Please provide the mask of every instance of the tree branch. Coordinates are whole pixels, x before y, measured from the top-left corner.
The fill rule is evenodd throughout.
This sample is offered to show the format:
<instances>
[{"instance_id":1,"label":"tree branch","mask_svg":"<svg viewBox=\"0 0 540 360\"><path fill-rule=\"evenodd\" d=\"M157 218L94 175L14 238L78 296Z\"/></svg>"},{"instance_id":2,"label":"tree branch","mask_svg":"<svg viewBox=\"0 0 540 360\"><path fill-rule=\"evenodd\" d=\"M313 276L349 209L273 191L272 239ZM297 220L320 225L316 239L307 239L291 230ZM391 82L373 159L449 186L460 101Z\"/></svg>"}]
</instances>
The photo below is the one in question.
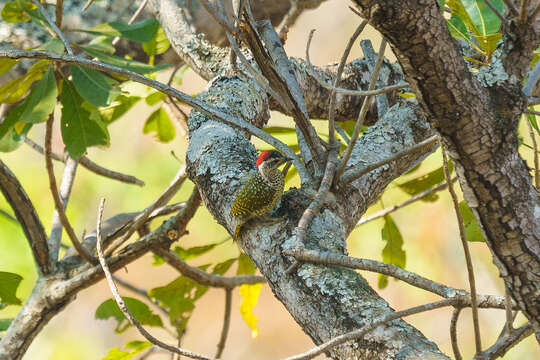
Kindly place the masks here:
<instances>
[{"instance_id":1,"label":"tree branch","mask_svg":"<svg viewBox=\"0 0 540 360\"><path fill-rule=\"evenodd\" d=\"M108 266L102 250L101 225L101 221L103 209L104 199L102 198L99 206L96 230L97 232L97 245L96 247L99 260L100 263L108 283L109 287L118 306L122 312L130 322L133 325L137 328L141 335L153 344L170 352L189 357L189 358L207 360L212 359L205 356L164 343L154 337L144 329L140 323L136 320L120 295Z\"/></svg>"},{"instance_id":2,"label":"tree branch","mask_svg":"<svg viewBox=\"0 0 540 360\"><path fill-rule=\"evenodd\" d=\"M250 275L240 275L232 277L227 277L219 275L207 273L195 267L190 266L173 252L173 251L157 247L152 250L155 254L161 257L171 266L177 270L183 275L193 280L202 285L220 288L231 289L246 284L254 284L267 282L262 276Z\"/></svg>"},{"instance_id":3,"label":"tree branch","mask_svg":"<svg viewBox=\"0 0 540 360\"><path fill-rule=\"evenodd\" d=\"M222 355L223 350L224 350L227 337L229 331L230 323L231 310L232 300L232 288L225 288L225 303L224 320L219 342L217 346L217 349L215 357L216 359L220 359Z\"/></svg>"},{"instance_id":4,"label":"tree branch","mask_svg":"<svg viewBox=\"0 0 540 360\"><path fill-rule=\"evenodd\" d=\"M47 238L43 226L31 201L28 197L22 186L16 177L0 159L0 189L13 210L17 219L21 225L29 244L39 272L44 275L49 275L52 271L49 261L49 249L47 243Z\"/></svg>"}]
</instances>

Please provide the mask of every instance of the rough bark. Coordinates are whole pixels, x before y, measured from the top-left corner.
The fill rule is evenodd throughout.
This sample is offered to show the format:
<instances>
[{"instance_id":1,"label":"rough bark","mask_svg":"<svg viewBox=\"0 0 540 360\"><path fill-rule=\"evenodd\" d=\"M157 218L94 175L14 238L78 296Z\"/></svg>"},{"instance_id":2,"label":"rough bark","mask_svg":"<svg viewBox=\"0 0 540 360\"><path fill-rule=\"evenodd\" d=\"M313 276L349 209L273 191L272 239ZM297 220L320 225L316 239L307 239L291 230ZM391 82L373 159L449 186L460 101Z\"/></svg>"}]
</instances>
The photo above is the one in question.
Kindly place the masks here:
<instances>
[{"instance_id":1,"label":"rough bark","mask_svg":"<svg viewBox=\"0 0 540 360\"><path fill-rule=\"evenodd\" d=\"M391 2L354 0L361 11L391 44L408 81L411 85L428 120L441 135L455 164L466 199L473 210L484 232L495 263L512 296L534 327L538 338L540 334L540 197L537 190L533 187L528 169L517 150L517 124L526 103L521 92L521 80L527 69L532 53L540 38L540 33L536 30L513 24L521 38L515 40L513 48L505 47L496 54L491 66L483 68L474 76L466 65L455 41L451 38L437 3L433 1L413 1Z\"/></svg>"},{"instance_id":2,"label":"rough bark","mask_svg":"<svg viewBox=\"0 0 540 360\"><path fill-rule=\"evenodd\" d=\"M272 225L256 222L248 223L242 233L239 243L265 276L275 294L305 331L318 343L328 340L334 336L358 328L375 317L392 311L384 300L375 293L361 276L351 270L314 265L302 265L297 275L288 276L283 273L291 261L281 254L281 250L295 245L294 229L303 211L310 201L311 194L299 188L286 193L275 215L282 217ZM234 222L229 213L234 199L240 187L243 174L253 169L256 150L241 131L211 119L193 110L189 118L190 143L187 155L188 174L200 189L203 200L218 222L233 232ZM341 192L332 194L320 214L316 216L308 232L308 247L344 253L346 237L370 202L374 201L391 180L423 158L425 154L416 155L368 174ZM359 341L338 347L331 351L330 356L337 359L358 358L416 358L427 356L446 358L422 334L403 321L396 321L379 329ZM358 165L361 160L368 162L383 158L428 136L431 132L428 126L416 117L413 111L404 106L396 105L383 120L370 130L355 149L350 166ZM208 91L200 95L201 99L220 107L223 111L259 124L268 118L267 98L250 79L234 77L214 78Z\"/></svg>"}]
</instances>

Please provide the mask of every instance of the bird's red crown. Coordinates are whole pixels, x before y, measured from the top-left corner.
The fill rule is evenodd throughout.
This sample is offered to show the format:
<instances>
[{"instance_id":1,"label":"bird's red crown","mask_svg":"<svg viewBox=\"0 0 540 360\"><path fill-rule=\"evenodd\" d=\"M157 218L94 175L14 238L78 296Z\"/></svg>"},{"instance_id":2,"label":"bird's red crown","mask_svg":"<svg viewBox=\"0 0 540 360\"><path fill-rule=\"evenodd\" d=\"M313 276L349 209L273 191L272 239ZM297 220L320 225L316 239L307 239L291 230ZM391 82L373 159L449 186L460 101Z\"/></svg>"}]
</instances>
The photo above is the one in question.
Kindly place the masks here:
<instances>
[{"instance_id":1,"label":"bird's red crown","mask_svg":"<svg viewBox=\"0 0 540 360\"><path fill-rule=\"evenodd\" d=\"M268 159L272 152L273 151L267 150L266 151L262 151L257 158L256 163L257 167L258 166L263 162Z\"/></svg>"}]
</instances>

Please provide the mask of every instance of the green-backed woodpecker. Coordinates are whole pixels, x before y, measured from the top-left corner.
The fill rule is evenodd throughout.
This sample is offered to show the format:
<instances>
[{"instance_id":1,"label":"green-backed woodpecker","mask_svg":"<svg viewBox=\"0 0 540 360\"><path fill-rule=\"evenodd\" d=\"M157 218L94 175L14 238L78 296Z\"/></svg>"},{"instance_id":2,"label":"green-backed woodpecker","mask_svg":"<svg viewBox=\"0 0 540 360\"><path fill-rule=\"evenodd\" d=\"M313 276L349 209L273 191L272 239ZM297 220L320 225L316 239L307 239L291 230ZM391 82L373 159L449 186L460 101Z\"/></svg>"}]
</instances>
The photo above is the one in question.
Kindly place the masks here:
<instances>
[{"instance_id":1,"label":"green-backed woodpecker","mask_svg":"<svg viewBox=\"0 0 540 360\"><path fill-rule=\"evenodd\" d=\"M282 197L284 185L284 175L277 167L290 160L283 156L280 152L273 150L261 152L256 161L258 171L251 174L249 178L235 199L230 213L236 219L236 225L233 239L236 241L240 232L242 226L249 220L255 217L261 216L272 210Z\"/></svg>"}]
</instances>

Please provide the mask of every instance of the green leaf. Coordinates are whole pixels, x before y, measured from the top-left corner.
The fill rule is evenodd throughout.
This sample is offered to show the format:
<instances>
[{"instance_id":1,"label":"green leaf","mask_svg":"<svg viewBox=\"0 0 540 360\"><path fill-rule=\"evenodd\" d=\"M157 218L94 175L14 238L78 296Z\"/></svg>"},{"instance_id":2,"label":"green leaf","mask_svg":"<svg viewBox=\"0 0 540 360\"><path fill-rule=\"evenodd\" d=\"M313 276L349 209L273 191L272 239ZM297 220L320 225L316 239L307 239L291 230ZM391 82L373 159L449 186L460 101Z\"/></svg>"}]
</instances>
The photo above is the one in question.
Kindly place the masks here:
<instances>
[{"instance_id":1,"label":"green leaf","mask_svg":"<svg viewBox=\"0 0 540 360\"><path fill-rule=\"evenodd\" d=\"M153 313L147 305L141 301L137 299L129 297L122 297L126 305L135 318L141 325L145 325L158 327L162 327L163 325L161 318L157 315ZM131 326L130 322L126 318L116 303L114 299L109 299L100 304L95 313L95 318L105 320L111 318L115 319L117 323L115 330L117 333L121 333Z\"/></svg>"},{"instance_id":2,"label":"green leaf","mask_svg":"<svg viewBox=\"0 0 540 360\"><path fill-rule=\"evenodd\" d=\"M0 75L2 75L8 71L21 60L12 59L8 58L0 58Z\"/></svg>"},{"instance_id":3,"label":"green leaf","mask_svg":"<svg viewBox=\"0 0 540 360\"><path fill-rule=\"evenodd\" d=\"M9 129L8 129L6 134L0 138L0 152L9 152L13 151L17 149L22 145L27 134L31 128L32 124L17 123ZM15 129L18 125L22 125L22 129L20 133ZM8 122L6 121L2 125Z\"/></svg>"},{"instance_id":4,"label":"green leaf","mask_svg":"<svg viewBox=\"0 0 540 360\"><path fill-rule=\"evenodd\" d=\"M461 215L463 219L465 230L465 234L467 241L474 242L485 242L485 239L482 233L482 231L476 220L472 211L465 200L464 200L459 203L459 207Z\"/></svg>"},{"instance_id":5,"label":"green leaf","mask_svg":"<svg viewBox=\"0 0 540 360\"><path fill-rule=\"evenodd\" d=\"M163 258L157 255L153 254L154 262L153 260L152 266L159 266L164 264L165 262Z\"/></svg>"},{"instance_id":6,"label":"green leaf","mask_svg":"<svg viewBox=\"0 0 540 360\"><path fill-rule=\"evenodd\" d=\"M173 125L168 115L164 109L160 108L152 113L148 118L145 123L143 129L143 133L146 134L154 132L157 139L161 142L168 142L174 139L175 135L175 130Z\"/></svg>"},{"instance_id":7,"label":"green leaf","mask_svg":"<svg viewBox=\"0 0 540 360\"><path fill-rule=\"evenodd\" d=\"M220 263L216 264L213 269L212 273L214 274L221 275L225 274L230 268L238 259L239 258L232 258Z\"/></svg>"},{"instance_id":8,"label":"green leaf","mask_svg":"<svg viewBox=\"0 0 540 360\"><path fill-rule=\"evenodd\" d=\"M415 195L425 191L441 183L445 180L443 167L437 169L401 184L397 184L398 187L405 192L410 195ZM431 202L435 201L440 197L436 194L433 194L425 198L421 201ZM452 172L452 165L450 165L450 172Z\"/></svg>"},{"instance_id":9,"label":"green leaf","mask_svg":"<svg viewBox=\"0 0 540 360\"><path fill-rule=\"evenodd\" d=\"M16 292L19 285L23 278L23 277L15 273L7 272L0 271L0 302L11 305L21 305L21 300L16 296Z\"/></svg>"},{"instance_id":10,"label":"green leaf","mask_svg":"<svg viewBox=\"0 0 540 360\"><path fill-rule=\"evenodd\" d=\"M170 43L164 31L160 25L153 38L148 42L143 43L142 46L143 49L147 55L152 56L158 55L166 52L170 47Z\"/></svg>"},{"instance_id":11,"label":"green leaf","mask_svg":"<svg viewBox=\"0 0 540 360\"><path fill-rule=\"evenodd\" d=\"M152 106L156 105L159 102L165 100L167 97L167 95L161 92L157 91L155 91L148 95L145 99L145 101L148 105Z\"/></svg>"},{"instance_id":12,"label":"green leaf","mask_svg":"<svg viewBox=\"0 0 540 360\"><path fill-rule=\"evenodd\" d=\"M170 66L168 65L150 65L139 62L134 60L130 60L100 51L88 46L80 46L81 49L91 57L95 57L106 63L113 65L118 66L127 70L133 71L142 74L146 74L155 72L164 69Z\"/></svg>"},{"instance_id":13,"label":"green leaf","mask_svg":"<svg viewBox=\"0 0 540 360\"><path fill-rule=\"evenodd\" d=\"M100 112L103 120L108 123L111 123L119 118L132 108L142 97L136 96L131 96L119 95L111 105L105 108L100 108Z\"/></svg>"},{"instance_id":14,"label":"green leaf","mask_svg":"<svg viewBox=\"0 0 540 360\"><path fill-rule=\"evenodd\" d=\"M78 93L86 100L96 106L107 106L120 94L120 90L116 86L117 82L98 71L83 67L71 65L70 68L73 83Z\"/></svg>"},{"instance_id":15,"label":"green leaf","mask_svg":"<svg viewBox=\"0 0 540 360\"><path fill-rule=\"evenodd\" d=\"M475 35L489 35L498 32L501 22L499 18L486 4L483 0L460 0L469 15L471 20L480 33ZM504 5L502 0L490 0L492 5L502 14L504 10Z\"/></svg>"},{"instance_id":16,"label":"green leaf","mask_svg":"<svg viewBox=\"0 0 540 360\"><path fill-rule=\"evenodd\" d=\"M382 239L387 242L382 252L382 261L405 269L406 261L406 254L402 247L403 247L403 239L398 227L389 214L384 217L384 226L381 232ZM388 279L386 275L379 274L378 282L378 286L381 290L386 287L388 283Z\"/></svg>"},{"instance_id":17,"label":"green leaf","mask_svg":"<svg viewBox=\"0 0 540 360\"><path fill-rule=\"evenodd\" d=\"M64 53L65 48L63 43L60 39L54 38L52 38L38 47L39 50L43 50L58 53Z\"/></svg>"},{"instance_id":18,"label":"green leaf","mask_svg":"<svg viewBox=\"0 0 540 360\"><path fill-rule=\"evenodd\" d=\"M0 319L0 331L6 331L9 327L13 319Z\"/></svg>"},{"instance_id":19,"label":"green leaf","mask_svg":"<svg viewBox=\"0 0 540 360\"><path fill-rule=\"evenodd\" d=\"M219 244L220 243L213 243L215 244L211 244L202 246L197 246L186 249L185 249L180 246L178 246L174 248L174 252L182 259L186 261L200 256L208 252L214 248L215 246Z\"/></svg>"},{"instance_id":20,"label":"green leaf","mask_svg":"<svg viewBox=\"0 0 540 360\"><path fill-rule=\"evenodd\" d=\"M260 293L263 284L254 284L252 285L244 284L240 286L239 292L242 298L242 302L240 306L240 312L243 318L246 323L250 328L252 330L251 335L253 339L259 335L259 330L257 325L258 321L258 317L253 314L253 310L257 303Z\"/></svg>"},{"instance_id":21,"label":"green leaf","mask_svg":"<svg viewBox=\"0 0 540 360\"><path fill-rule=\"evenodd\" d=\"M131 24L117 21L99 25L87 30L77 30L97 35L102 35L110 37L122 37L134 41L144 43L151 41L154 37L158 29L159 25L158 20L152 18Z\"/></svg>"},{"instance_id":22,"label":"green leaf","mask_svg":"<svg viewBox=\"0 0 540 360\"><path fill-rule=\"evenodd\" d=\"M145 341L134 340L129 342L124 347L128 349L133 349L133 351L128 352L115 348L110 349L107 355L100 360L130 360L134 356L151 347L152 343Z\"/></svg>"},{"instance_id":23,"label":"green leaf","mask_svg":"<svg viewBox=\"0 0 540 360\"><path fill-rule=\"evenodd\" d=\"M86 46L88 48L105 53L110 54L114 54L116 50L115 49L115 48L112 44L112 40L114 40L110 37L104 36L98 36L90 41Z\"/></svg>"},{"instance_id":24,"label":"green leaf","mask_svg":"<svg viewBox=\"0 0 540 360\"><path fill-rule=\"evenodd\" d=\"M46 121L49 116L53 111L56 104L58 92L56 84L56 78L51 67L49 68L35 87L31 90L25 101L25 107L20 119L21 122L30 123L34 124Z\"/></svg>"},{"instance_id":25,"label":"green leaf","mask_svg":"<svg viewBox=\"0 0 540 360\"><path fill-rule=\"evenodd\" d=\"M1 15L5 22L12 23L25 22L31 20L28 12L38 7L28 0L15 0L6 3L2 9Z\"/></svg>"},{"instance_id":26,"label":"green leaf","mask_svg":"<svg viewBox=\"0 0 540 360\"><path fill-rule=\"evenodd\" d=\"M65 81L61 96L62 111L61 124L62 138L70 155L74 158L78 158L83 155L88 147L96 145L109 145L109 134L107 129L101 120L97 120L92 117L89 111L82 106L83 100L76 91L74 85L69 81Z\"/></svg>"},{"instance_id":27,"label":"green leaf","mask_svg":"<svg viewBox=\"0 0 540 360\"><path fill-rule=\"evenodd\" d=\"M44 73L49 67L50 60L40 60L30 67L27 72L23 75L13 79L0 87L0 103L14 103L20 100L27 92L34 82L40 80Z\"/></svg>"},{"instance_id":28,"label":"green leaf","mask_svg":"<svg viewBox=\"0 0 540 360\"><path fill-rule=\"evenodd\" d=\"M256 267L252 260L246 255L242 252L238 258L238 264L237 275L252 275L256 272Z\"/></svg>"},{"instance_id":29,"label":"green leaf","mask_svg":"<svg viewBox=\"0 0 540 360\"><path fill-rule=\"evenodd\" d=\"M532 114L527 114L528 120L531 124L538 134L540 137L540 130L536 119L536 115ZM531 110L533 110L532 107Z\"/></svg>"},{"instance_id":30,"label":"green leaf","mask_svg":"<svg viewBox=\"0 0 540 360\"><path fill-rule=\"evenodd\" d=\"M158 287L150 290L148 295L159 301L161 305L169 309L169 315L171 324L176 328L178 334L182 334L195 308L195 302L206 293L208 287L199 284L193 280L183 276L181 276L170 283L162 287ZM207 267L198 267L203 270Z\"/></svg>"}]
</instances>

